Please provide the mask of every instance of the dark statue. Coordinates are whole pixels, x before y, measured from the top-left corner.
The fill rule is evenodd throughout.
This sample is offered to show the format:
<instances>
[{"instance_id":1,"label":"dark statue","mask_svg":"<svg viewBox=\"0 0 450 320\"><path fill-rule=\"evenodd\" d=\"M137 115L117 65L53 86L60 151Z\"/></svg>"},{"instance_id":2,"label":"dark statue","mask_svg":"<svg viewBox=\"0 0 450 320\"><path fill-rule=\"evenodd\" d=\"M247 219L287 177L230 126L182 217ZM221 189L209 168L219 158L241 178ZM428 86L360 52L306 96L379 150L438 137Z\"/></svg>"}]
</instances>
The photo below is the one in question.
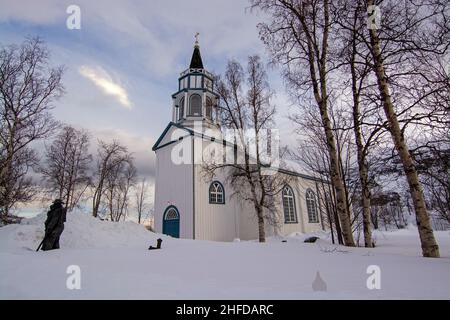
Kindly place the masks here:
<instances>
[{"instance_id":1,"label":"dark statue","mask_svg":"<svg viewBox=\"0 0 450 320\"><path fill-rule=\"evenodd\" d=\"M162 239L158 238L160 239L157 239L157 246L155 247L151 246L147 249L150 250L161 249Z\"/></svg>"},{"instance_id":2,"label":"dark statue","mask_svg":"<svg viewBox=\"0 0 450 320\"><path fill-rule=\"evenodd\" d=\"M45 222L45 234L44 238L42 242L42 250L46 251L48 250L59 249L60 247L59 243L60 237L64 229L64 223L66 220L66 208L63 207L63 203L61 199L56 199L50 207L50 209L47 214L47 218Z\"/></svg>"}]
</instances>

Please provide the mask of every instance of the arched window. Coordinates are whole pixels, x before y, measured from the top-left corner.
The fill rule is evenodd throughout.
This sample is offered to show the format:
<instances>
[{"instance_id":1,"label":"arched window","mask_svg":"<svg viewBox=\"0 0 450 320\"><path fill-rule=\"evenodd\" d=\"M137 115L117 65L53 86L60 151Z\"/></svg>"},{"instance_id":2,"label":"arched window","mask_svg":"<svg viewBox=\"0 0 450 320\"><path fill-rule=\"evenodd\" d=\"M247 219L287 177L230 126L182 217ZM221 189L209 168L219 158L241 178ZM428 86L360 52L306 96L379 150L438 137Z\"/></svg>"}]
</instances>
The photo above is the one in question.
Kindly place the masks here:
<instances>
[{"instance_id":1,"label":"arched window","mask_svg":"<svg viewBox=\"0 0 450 320\"><path fill-rule=\"evenodd\" d=\"M180 215L177 208L175 206L171 205L167 207L163 216L163 226L162 230L164 235L165 234L171 236L175 238L179 238L180 232Z\"/></svg>"},{"instance_id":2,"label":"arched window","mask_svg":"<svg viewBox=\"0 0 450 320\"><path fill-rule=\"evenodd\" d=\"M295 208L295 200L293 191L291 187L289 186L285 186L282 191L283 207L285 222L286 223L296 223L298 222Z\"/></svg>"},{"instance_id":3,"label":"arched window","mask_svg":"<svg viewBox=\"0 0 450 320\"><path fill-rule=\"evenodd\" d=\"M184 107L185 101L183 97L180 101L179 110L178 120L180 120L184 118Z\"/></svg>"},{"instance_id":4,"label":"arched window","mask_svg":"<svg viewBox=\"0 0 450 320\"><path fill-rule=\"evenodd\" d=\"M209 190L209 202L212 204L225 204L225 194L223 186L220 182L216 181L215 181L211 183Z\"/></svg>"},{"instance_id":5,"label":"arched window","mask_svg":"<svg viewBox=\"0 0 450 320\"><path fill-rule=\"evenodd\" d=\"M200 95L196 94L195 94L190 97L190 111L189 115L192 116L201 116L202 114L202 100Z\"/></svg>"},{"instance_id":6,"label":"arched window","mask_svg":"<svg viewBox=\"0 0 450 320\"><path fill-rule=\"evenodd\" d=\"M168 208L165 215L164 220L175 220L179 219L179 215L177 211L174 207L169 207L171 208Z\"/></svg>"},{"instance_id":7,"label":"arched window","mask_svg":"<svg viewBox=\"0 0 450 320\"><path fill-rule=\"evenodd\" d=\"M318 223L319 221L317 211L317 206L314 192L310 189L309 188L306 192L306 202L308 215L308 219L310 223Z\"/></svg>"},{"instance_id":8,"label":"arched window","mask_svg":"<svg viewBox=\"0 0 450 320\"><path fill-rule=\"evenodd\" d=\"M206 99L206 112L205 110L206 116L207 118L212 119L212 101L208 96Z\"/></svg>"}]
</instances>

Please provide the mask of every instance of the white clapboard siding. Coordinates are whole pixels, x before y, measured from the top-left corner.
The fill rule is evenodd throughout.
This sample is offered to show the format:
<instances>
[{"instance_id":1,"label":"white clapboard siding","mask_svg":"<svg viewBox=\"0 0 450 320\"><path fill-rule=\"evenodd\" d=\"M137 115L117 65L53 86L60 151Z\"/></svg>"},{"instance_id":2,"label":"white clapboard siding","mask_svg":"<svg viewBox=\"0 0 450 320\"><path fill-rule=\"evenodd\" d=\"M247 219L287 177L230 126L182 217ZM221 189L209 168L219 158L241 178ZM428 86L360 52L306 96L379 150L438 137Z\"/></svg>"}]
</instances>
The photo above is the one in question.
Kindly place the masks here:
<instances>
[{"instance_id":1,"label":"white clapboard siding","mask_svg":"<svg viewBox=\"0 0 450 320\"><path fill-rule=\"evenodd\" d=\"M170 205L174 205L178 209L180 216L180 238L193 238L193 218L192 214L193 202L193 193L192 189L193 183L193 168L192 164L184 164L178 165L173 162L171 156L173 148L178 146L182 143L191 143L192 138L190 136L182 140L160 149L156 150L156 166L155 205L155 227L157 232L162 232L162 224L164 211Z\"/></svg>"},{"instance_id":2,"label":"white clapboard siding","mask_svg":"<svg viewBox=\"0 0 450 320\"><path fill-rule=\"evenodd\" d=\"M236 199L231 197L232 191L227 182L227 169L221 170L216 170L213 178L205 174L205 170L202 164L197 164L195 168L196 172L195 187L195 203L196 239L220 241L231 241L238 237L239 223L239 212ZM225 200L225 204L213 204L209 203L209 190L210 186L213 181L218 181L224 186ZM210 147L205 153L211 152L211 147L218 148L216 151L222 150L223 146L221 143L203 140L202 143L203 150ZM200 142L202 138L195 138Z\"/></svg>"}]
</instances>

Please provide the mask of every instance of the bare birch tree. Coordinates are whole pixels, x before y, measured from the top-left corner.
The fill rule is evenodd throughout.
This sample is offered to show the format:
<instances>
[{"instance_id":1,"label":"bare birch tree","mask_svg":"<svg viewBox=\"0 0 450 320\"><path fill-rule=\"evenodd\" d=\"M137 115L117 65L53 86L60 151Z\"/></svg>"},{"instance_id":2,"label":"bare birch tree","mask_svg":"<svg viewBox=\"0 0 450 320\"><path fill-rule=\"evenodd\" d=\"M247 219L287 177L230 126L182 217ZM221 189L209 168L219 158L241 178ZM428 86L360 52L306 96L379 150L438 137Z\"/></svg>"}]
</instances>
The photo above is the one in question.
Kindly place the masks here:
<instances>
[{"instance_id":1,"label":"bare birch tree","mask_svg":"<svg viewBox=\"0 0 450 320\"><path fill-rule=\"evenodd\" d=\"M94 217L98 216L100 207L107 188L108 178L111 179L111 178L125 162L129 161L131 156L128 152L126 147L122 146L117 140L110 143L107 143L100 140L98 143L97 167L94 175L95 177L93 183L94 190L93 197L93 211L92 213Z\"/></svg>"},{"instance_id":2,"label":"bare birch tree","mask_svg":"<svg viewBox=\"0 0 450 320\"><path fill-rule=\"evenodd\" d=\"M270 142L266 134L273 122L273 117L275 113L275 107L270 103L273 93L267 81L267 74L259 56L250 56L248 62L246 71L237 61L229 61L223 79L219 78L217 90L221 100L220 111L221 123L228 129L232 129L234 133L236 158L243 160L232 163L221 163L206 161L204 169L206 175L211 175L220 170L229 170L228 179L235 191L234 195L251 204L254 209L258 224L259 242L265 242L266 238L265 226L268 224L276 226L279 218L275 206L275 199L290 178L280 174L268 174L268 170L276 173L279 167L272 167L273 163L264 156L268 150Z\"/></svg>"},{"instance_id":3,"label":"bare birch tree","mask_svg":"<svg viewBox=\"0 0 450 320\"><path fill-rule=\"evenodd\" d=\"M127 216L130 202L130 190L135 184L137 171L133 163L132 157L128 155L127 158L122 161L108 171L106 179L106 205L109 210L109 217L111 221L117 222L122 219L125 220Z\"/></svg>"},{"instance_id":4,"label":"bare birch tree","mask_svg":"<svg viewBox=\"0 0 450 320\"><path fill-rule=\"evenodd\" d=\"M37 140L49 137L57 127L57 123L49 112L54 106L54 102L63 94L63 86L61 80L63 72L63 67L49 68L49 52L42 40L38 38L29 38L19 46L13 45L0 48L0 170L0 207L2 220L6 220L15 204L19 202L25 202L31 200L34 193L31 181L27 174L33 165L38 164L35 152L31 149L30 144Z\"/></svg>"},{"instance_id":5,"label":"bare birch tree","mask_svg":"<svg viewBox=\"0 0 450 320\"><path fill-rule=\"evenodd\" d=\"M408 147L391 94L393 85L397 85L391 79L386 68L386 62L400 58L413 62L409 66L405 63L401 65L404 69L393 71L405 74L420 74L422 70L415 61L427 62L423 58L433 59L430 53L439 54L444 54L448 47L448 29L445 25L446 18L445 13L446 3L438 1L433 1L421 4L414 1L404 1L401 6L391 1L386 1L381 8L383 17L380 29L373 25L368 27L368 46L372 56L373 70L376 76L378 88L384 112L389 126L389 130L396 150L401 160L409 187L415 211L417 224L422 248L423 257L439 257L439 248L434 236L426 206L422 185L419 178L417 169ZM368 10L376 4L374 0L366 0L366 9L368 13L376 14L376 10ZM391 49L383 52L382 47ZM421 96L419 102L425 97Z\"/></svg>"},{"instance_id":6,"label":"bare birch tree","mask_svg":"<svg viewBox=\"0 0 450 320\"><path fill-rule=\"evenodd\" d=\"M140 225L143 214L147 209L148 203L147 204L148 198L149 188L148 184L145 179L144 177L136 186L135 194L136 202L136 208L138 216L138 222Z\"/></svg>"},{"instance_id":7,"label":"bare birch tree","mask_svg":"<svg viewBox=\"0 0 450 320\"><path fill-rule=\"evenodd\" d=\"M387 129L386 123L378 114L379 103L374 101L374 84L368 79L371 73L370 54L359 35L367 29L366 21L360 18L365 17L363 1L344 1L334 1L331 7L332 16L335 23L335 28L334 32L338 34L333 57L340 66L338 74L343 88L343 92L339 99L350 107L352 118L352 128L357 158L359 180L361 195L357 197L361 204L365 247L373 247L371 231L371 197L369 175L369 165L368 161L369 153L374 144L382 144L381 138Z\"/></svg>"},{"instance_id":8,"label":"bare birch tree","mask_svg":"<svg viewBox=\"0 0 450 320\"><path fill-rule=\"evenodd\" d=\"M89 167L92 160L92 155L88 153L89 143L89 136L87 132L82 130L77 130L69 125L65 125L50 146L46 149L46 161L45 165L41 170L42 173L51 193L55 195L63 201L68 211L73 210L77 205L86 190L90 186Z\"/></svg>"},{"instance_id":9,"label":"bare birch tree","mask_svg":"<svg viewBox=\"0 0 450 320\"><path fill-rule=\"evenodd\" d=\"M329 114L329 71L335 67L331 65L329 55L329 40L332 24L330 18L329 1L273 0L251 0L252 8L261 10L269 14L272 18L272 22L259 24L260 36L271 53L274 63L283 66L283 74L290 92L299 100L311 91L321 115L322 126L326 139L331 171L331 180L336 196L336 206L342 230L344 244L348 246L355 246L351 228L350 213L347 206L344 183L339 164L338 151Z\"/></svg>"}]
</instances>

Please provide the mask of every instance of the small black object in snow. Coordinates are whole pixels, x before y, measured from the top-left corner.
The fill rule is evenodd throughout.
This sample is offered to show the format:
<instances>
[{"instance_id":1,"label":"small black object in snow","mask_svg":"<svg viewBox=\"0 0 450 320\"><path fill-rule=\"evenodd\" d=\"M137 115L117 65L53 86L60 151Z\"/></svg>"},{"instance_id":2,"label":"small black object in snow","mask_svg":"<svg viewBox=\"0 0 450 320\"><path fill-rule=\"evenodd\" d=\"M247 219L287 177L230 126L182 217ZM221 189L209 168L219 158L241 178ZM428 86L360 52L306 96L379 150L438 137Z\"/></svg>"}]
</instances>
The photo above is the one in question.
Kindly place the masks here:
<instances>
[{"instance_id":1,"label":"small black object in snow","mask_svg":"<svg viewBox=\"0 0 450 320\"><path fill-rule=\"evenodd\" d=\"M283 243L286 243L288 241L286 240L282 240Z\"/></svg>"},{"instance_id":2,"label":"small black object in snow","mask_svg":"<svg viewBox=\"0 0 450 320\"><path fill-rule=\"evenodd\" d=\"M160 239L157 239L157 246L155 247L151 246L147 249L150 250L161 249L161 247L162 239L158 238Z\"/></svg>"},{"instance_id":3,"label":"small black object in snow","mask_svg":"<svg viewBox=\"0 0 450 320\"><path fill-rule=\"evenodd\" d=\"M311 237L309 237L304 240L305 243L312 243L316 242L317 239L318 241L319 237L313 236Z\"/></svg>"}]
</instances>

